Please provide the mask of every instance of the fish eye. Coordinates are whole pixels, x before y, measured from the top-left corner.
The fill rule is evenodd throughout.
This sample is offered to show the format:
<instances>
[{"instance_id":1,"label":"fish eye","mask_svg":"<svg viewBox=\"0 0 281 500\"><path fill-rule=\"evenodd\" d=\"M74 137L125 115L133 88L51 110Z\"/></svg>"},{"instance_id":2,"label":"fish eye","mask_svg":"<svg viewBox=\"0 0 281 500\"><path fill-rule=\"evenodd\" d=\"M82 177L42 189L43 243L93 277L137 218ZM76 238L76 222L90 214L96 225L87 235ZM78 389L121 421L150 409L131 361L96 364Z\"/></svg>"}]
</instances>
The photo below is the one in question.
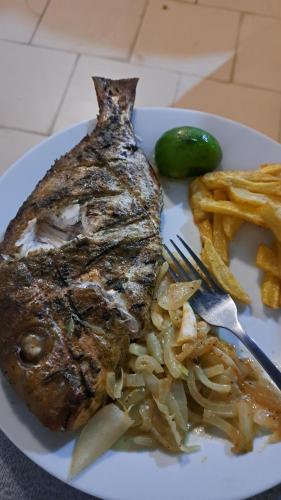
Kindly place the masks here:
<instances>
[{"instance_id":1,"label":"fish eye","mask_svg":"<svg viewBox=\"0 0 281 500\"><path fill-rule=\"evenodd\" d=\"M19 353L21 360L25 363L37 364L42 357L44 353L45 337L40 334L36 333L26 333L22 338L20 344L20 348Z\"/></svg>"}]
</instances>

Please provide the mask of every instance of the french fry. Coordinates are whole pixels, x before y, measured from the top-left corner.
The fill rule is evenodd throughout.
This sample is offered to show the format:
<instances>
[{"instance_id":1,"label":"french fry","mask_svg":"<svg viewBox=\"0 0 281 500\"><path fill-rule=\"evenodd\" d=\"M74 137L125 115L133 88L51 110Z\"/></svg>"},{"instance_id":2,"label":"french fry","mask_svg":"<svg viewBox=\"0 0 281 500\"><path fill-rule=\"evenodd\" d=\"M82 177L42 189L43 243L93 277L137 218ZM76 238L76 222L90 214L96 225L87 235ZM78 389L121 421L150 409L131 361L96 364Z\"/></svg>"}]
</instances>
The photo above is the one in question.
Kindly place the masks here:
<instances>
[{"instance_id":1,"label":"french fry","mask_svg":"<svg viewBox=\"0 0 281 500\"><path fill-rule=\"evenodd\" d=\"M240 205L234 203L230 201L218 201L210 199L202 199L199 204L200 208L206 212L217 213L224 215L228 215L232 216L237 217L243 220L263 227L268 227L262 216L258 212L257 214L257 209L244 205L240 204Z\"/></svg>"},{"instance_id":2,"label":"french fry","mask_svg":"<svg viewBox=\"0 0 281 500\"><path fill-rule=\"evenodd\" d=\"M280 180L273 177L273 176L263 172L263 169L258 171L231 171L225 172L221 171L217 172L212 172L208 173L201 177L202 181L207 188L212 190L217 189L222 189L226 190L230 185L237 187L245 188L255 192L264 192L259 190L266 184L269 184L269 188L279 183L280 183ZM265 188L266 191L268 188ZM253 189L249 189L250 187Z\"/></svg>"},{"instance_id":3,"label":"french fry","mask_svg":"<svg viewBox=\"0 0 281 500\"><path fill-rule=\"evenodd\" d=\"M280 280L274 276L270 272L266 272L261 286L261 296L263 304L271 308L278 308L280 305Z\"/></svg>"},{"instance_id":4,"label":"french fry","mask_svg":"<svg viewBox=\"0 0 281 500\"><path fill-rule=\"evenodd\" d=\"M195 223L199 223L210 216L202 210L199 205L201 200L207 198L212 198L210 191L206 188L200 178L195 178L190 184L189 190L190 196L190 205L192 210Z\"/></svg>"},{"instance_id":5,"label":"french fry","mask_svg":"<svg viewBox=\"0 0 281 500\"><path fill-rule=\"evenodd\" d=\"M225 234L223 230L223 216L217 213L213 214L213 244L216 250L226 264L229 260L228 255L228 242ZM215 190L213 194L216 201L225 200L227 197L224 191L219 190Z\"/></svg>"},{"instance_id":6,"label":"french fry","mask_svg":"<svg viewBox=\"0 0 281 500\"><path fill-rule=\"evenodd\" d=\"M210 220L206 219L198 223L198 228L200 233L201 239L204 237L206 237L211 240L213 239L213 233L212 226Z\"/></svg>"},{"instance_id":7,"label":"french fry","mask_svg":"<svg viewBox=\"0 0 281 500\"><path fill-rule=\"evenodd\" d=\"M223 215L222 218L223 229L225 234L229 240L233 240L238 231L243 223L243 220L240 218L228 215Z\"/></svg>"},{"instance_id":8,"label":"french fry","mask_svg":"<svg viewBox=\"0 0 281 500\"><path fill-rule=\"evenodd\" d=\"M252 192L247 190L243 188L238 188L230 186L228 190L228 195L230 200L236 203L245 204L258 207L268 203L280 203L280 199L278 197L257 193Z\"/></svg>"},{"instance_id":9,"label":"french fry","mask_svg":"<svg viewBox=\"0 0 281 500\"><path fill-rule=\"evenodd\" d=\"M281 164L277 163L273 163L271 164L264 164L260 166L261 170L267 174L277 177L281 178Z\"/></svg>"},{"instance_id":10,"label":"french fry","mask_svg":"<svg viewBox=\"0 0 281 500\"><path fill-rule=\"evenodd\" d=\"M209 239L205 238L203 240L203 249L201 255L203 259L207 266L223 289L231 295L241 301L245 303L250 303L250 299L247 293L243 290L241 286L233 275L220 256L216 251L212 243Z\"/></svg>"},{"instance_id":11,"label":"french fry","mask_svg":"<svg viewBox=\"0 0 281 500\"><path fill-rule=\"evenodd\" d=\"M258 215L262 217L263 220L265 225L272 231L274 235L281 244L281 204L279 207L271 204L266 204L268 205L264 205L258 209Z\"/></svg>"},{"instance_id":12,"label":"french fry","mask_svg":"<svg viewBox=\"0 0 281 500\"><path fill-rule=\"evenodd\" d=\"M278 261L277 256L273 249L272 249L266 245L262 244L260 244L258 248L257 254L256 257L256 266L264 271L269 272L274 276L278 278L281 278L281 268L278 267Z\"/></svg>"},{"instance_id":13,"label":"french fry","mask_svg":"<svg viewBox=\"0 0 281 500\"><path fill-rule=\"evenodd\" d=\"M280 271L281 274L281 243L277 241L276 241L274 246L276 251L277 259L277 265Z\"/></svg>"}]
</instances>

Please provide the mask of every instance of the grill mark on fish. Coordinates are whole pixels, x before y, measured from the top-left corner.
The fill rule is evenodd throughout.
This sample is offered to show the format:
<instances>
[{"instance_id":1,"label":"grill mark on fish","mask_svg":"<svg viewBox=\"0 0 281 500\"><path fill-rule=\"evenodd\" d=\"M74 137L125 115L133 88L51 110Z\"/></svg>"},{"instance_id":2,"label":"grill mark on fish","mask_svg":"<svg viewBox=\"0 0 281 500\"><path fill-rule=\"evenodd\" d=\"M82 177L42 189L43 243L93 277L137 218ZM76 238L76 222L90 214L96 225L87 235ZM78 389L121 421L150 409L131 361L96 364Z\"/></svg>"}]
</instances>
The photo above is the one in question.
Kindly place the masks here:
<instances>
[{"instance_id":1,"label":"grill mark on fish","mask_svg":"<svg viewBox=\"0 0 281 500\"><path fill-rule=\"evenodd\" d=\"M113 81L96 77L95 82L100 111L95 130L87 136L69 153L57 160L22 206L14 220L10 223L0 247L1 258L0 263L0 363L2 370L18 393L43 423L54 430L74 429L84 424L105 399L105 379L107 370L119 370L126 360L130 339L140 338L150 326L149 308L161 254L159 231L161 196L155 175L136 143L130 119L134 101L136 79Z\"/></svg>"}]
</instances>

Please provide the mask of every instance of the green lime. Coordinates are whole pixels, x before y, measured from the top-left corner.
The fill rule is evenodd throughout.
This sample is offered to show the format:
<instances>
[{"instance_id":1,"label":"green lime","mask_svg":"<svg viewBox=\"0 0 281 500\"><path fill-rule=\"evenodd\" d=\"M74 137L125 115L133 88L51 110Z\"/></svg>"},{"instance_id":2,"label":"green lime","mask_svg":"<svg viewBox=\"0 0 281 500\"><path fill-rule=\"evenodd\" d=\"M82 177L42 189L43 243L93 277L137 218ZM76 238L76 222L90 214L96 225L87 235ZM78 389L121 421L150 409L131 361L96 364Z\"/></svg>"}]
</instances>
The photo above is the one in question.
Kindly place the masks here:
<instances>
[{"instance_id":1,"label":"green lime","mask_svg":"<svg viewBox=\"0 0 281 500\"><path fill-rule=\"evenodd\" d=\"M180 178L198 176L215 169L219 164L222 158L222 150L219 143L215 137L206 131L195 127L184 126L171 129L165 132L158 140L155 147L155 160L160 173L162 175L175 178Z\"/></svg>"}]
</instances>

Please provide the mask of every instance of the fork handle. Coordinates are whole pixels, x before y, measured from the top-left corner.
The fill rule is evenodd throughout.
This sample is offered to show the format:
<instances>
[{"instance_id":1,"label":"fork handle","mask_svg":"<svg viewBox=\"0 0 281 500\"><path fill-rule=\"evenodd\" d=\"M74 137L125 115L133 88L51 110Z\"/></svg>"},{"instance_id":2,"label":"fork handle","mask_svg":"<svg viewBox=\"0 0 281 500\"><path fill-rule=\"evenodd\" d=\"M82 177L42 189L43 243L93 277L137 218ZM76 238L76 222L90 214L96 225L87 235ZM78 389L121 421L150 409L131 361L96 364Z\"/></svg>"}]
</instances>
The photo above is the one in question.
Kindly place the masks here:
<instances>
[{"instance_id":1,"label":"fork handle","mask_svg":"<svg viewBox=\"0 0 281 500\"><path fill-rule=\"evenodd\" d=\"M238 322L238 325L230 329L248 349L250 352L264 369L276 385L281 391L281 372L259 347L255 342L245 331Z\"/></svg>"}]
</instances>

